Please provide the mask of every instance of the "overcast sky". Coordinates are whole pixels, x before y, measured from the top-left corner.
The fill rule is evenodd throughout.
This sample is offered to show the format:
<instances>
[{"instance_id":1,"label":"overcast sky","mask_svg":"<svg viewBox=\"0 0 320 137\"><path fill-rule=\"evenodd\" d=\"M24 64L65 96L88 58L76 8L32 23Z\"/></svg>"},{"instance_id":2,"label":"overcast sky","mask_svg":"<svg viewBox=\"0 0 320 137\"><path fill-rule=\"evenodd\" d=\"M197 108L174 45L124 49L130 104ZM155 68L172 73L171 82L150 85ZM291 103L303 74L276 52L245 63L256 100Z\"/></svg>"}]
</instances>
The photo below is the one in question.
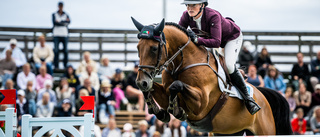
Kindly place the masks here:
<instances>
[{"instance_id":1,"label":"overcast sky","mask_svg":"<svg viewBox=\"0 0 320 137\"><path fill-rule=\"evenodd\" d=\"M232 17L241 28L246 31L320 31L320 0L209 0L209 7L217 10L225 17ZM113 29L136 29L131 21L130 16L134 17L143 24L150 24L160 22L163 17L163 0L64 0L64 10L70 15L71 21L70 28L90 28ZM57 10L57 0L0 0L0 26L36 27L52 27L51 14ZM167 0L166 21L178 22L182 13L187 8L180 4L183 0Z\"/></svg>"}]
</instances>

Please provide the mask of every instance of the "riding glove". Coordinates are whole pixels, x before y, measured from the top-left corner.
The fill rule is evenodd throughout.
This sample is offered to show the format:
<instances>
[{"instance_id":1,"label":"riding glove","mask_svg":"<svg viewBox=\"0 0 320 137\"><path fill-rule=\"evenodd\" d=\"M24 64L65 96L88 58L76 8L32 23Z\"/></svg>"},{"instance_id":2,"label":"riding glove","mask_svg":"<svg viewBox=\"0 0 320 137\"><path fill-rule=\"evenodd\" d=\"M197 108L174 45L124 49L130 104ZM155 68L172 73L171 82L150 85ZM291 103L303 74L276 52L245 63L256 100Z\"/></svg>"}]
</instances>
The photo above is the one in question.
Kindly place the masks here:
<instances>
[{"instance_id":1,"label":"riding glove","mask_svg":"<svg viewBox=\"0 0 320 137\"><path fill-rule=\"evenodd\" d=\"M196 45L198 42L198 37L192 30L188 29L188 34L191 39L191 41L195 43Z\"/></svg>"}]
</instances>

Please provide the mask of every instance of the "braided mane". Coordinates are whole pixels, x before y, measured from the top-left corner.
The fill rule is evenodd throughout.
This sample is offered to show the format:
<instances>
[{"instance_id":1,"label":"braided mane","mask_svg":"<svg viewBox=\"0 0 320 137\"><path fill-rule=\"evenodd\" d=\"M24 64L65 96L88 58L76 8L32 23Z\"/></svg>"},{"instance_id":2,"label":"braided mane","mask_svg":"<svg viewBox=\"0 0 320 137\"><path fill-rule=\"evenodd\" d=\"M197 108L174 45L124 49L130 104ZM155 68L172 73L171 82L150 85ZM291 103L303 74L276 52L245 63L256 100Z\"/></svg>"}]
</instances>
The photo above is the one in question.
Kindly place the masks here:
<instances>
[{"instance_id":1,"label":"braided mane","mask_svg":"<svg viewBox=\"0 0 320 137\"><path fill-rule=\"evenodd\" d=\"M173 26L177 28L182 31L189 37L188 33L186 28L183 27L176 23L172 22L166 22L165 25Z\"/></svg>"}]
</instances>

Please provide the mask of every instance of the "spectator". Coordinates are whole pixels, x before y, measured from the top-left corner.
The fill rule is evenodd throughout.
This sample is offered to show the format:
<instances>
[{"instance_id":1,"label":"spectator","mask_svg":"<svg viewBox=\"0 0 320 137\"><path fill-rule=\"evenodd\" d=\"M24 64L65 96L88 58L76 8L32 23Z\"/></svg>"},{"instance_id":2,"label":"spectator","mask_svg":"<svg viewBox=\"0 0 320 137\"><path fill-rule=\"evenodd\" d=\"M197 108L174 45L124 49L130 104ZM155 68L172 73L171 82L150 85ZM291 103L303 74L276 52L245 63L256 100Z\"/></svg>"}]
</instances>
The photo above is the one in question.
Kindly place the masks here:
<instances>
[{"instance_id":1,"label":"spectator","mask_svg":"<svg viewBox=\"0 0 320 137\"><path fill-rule=\"evenodd\" d=\"M304 114L307 114L310 109L311 102L312 96L310 91L307 91L304 83L300 83L299 86L299 91L297 91L294 93L294 97L296 102L296 108L302 108L304 112Z\"/></svg>"},{"instance_id":2,"label":"spectator","mask_svg":"<svg viewBox=\"0 0 320 137\"><path fill-rule=\"evenodd\" d=\"M177 119L173 119L170 127L171 131L171 133L172 137L186 137L186 127L185 129L182 125L181 127L181 123L180 120Z\"/></svg>"},{"instance_id":3,"label":"spectator","mask_svg":"<svg viewBox=\"0 0 320 137\"><path fill-rule=\"evenodd\" d=\"M75 71L71 65L69 65L66 70L66 72L64 76L65 77L67 78L69 85L69 86L73 88L73 91L75 91L78 85L79 87L80 83L79 79L77 75L75 75Z\"/></svg>"},{"instance_id":4,"label":"spectator","mask_svg":"<svg viewBox=\"0 0 320 137\"><path fill-rule=\"evenodd\" d=\"M82 89L79 91L79 95L77 100L76 101L76 114L74 115L79 116L83 116L87 113L92 113L92 111L90 110L80 110L81 107L84 103L82 99L81 100L80 96L89 96L89 94L87 90L86 89Z\"/></svg>"},{"instance_id":5,"label":"spectator","mask_svg":"<svg viewBox=\"0 0 320 137\"><path fill-rule=\"evenodd\" d=\"M101 133L102 135L100 127L98 125L94 125L94 137L101 137ZM80 134L80 135L84 137L84 126L82 126L84 125L80 126L79 130Z\"/></svg>"},{"instance_id":6,"label":"spectator","mask_svg":"<svg viewBox=\"0 0 320 137\"><path fill-rule=\"evenodd\" d=\"M106 124L108 123L109 117L113 118L115 115L115 109L114 107L116 103L115 102L114 96L112 91L111 89L112 85L111 85L109 80L103 80L101 86L101 88L99 92L99 119L101 123Z\"/></svg>"},{"instance_id":7,"label":"spectator","mask_svg":"<svg viewBox=\"0 0 320 137\"><path fill-rule=\"evenodd\" d=\"M6 87L3 89L16 89L14 88L14 84L13 80L9 79L6 81Z\"/></svg>"},{"instance_id":8,"label":"spectator","mask_svg":"<svg viewBox=\"0 0 320 137\"><path fill-rule=\"evenodd\" d=\"M56 90L57 102L60 103L61 103L62 100L66 99L70 99L73 92L71 86L70 88L68 82L66 78L62 78L58 87L56 87L55 92Z\"/></svg>"},{"instance_id":9,"label":"spectator","mask_svg":"<svg viewBox=\"0 0 320 137\"><path fill-rule=\"evenodd\" d=\"M37 97L37 101L41 101L41 100L43 97L44 93L49 93L50 95L50 102L54 104L55 105L57 105L56 94L52 89L52 84L53 84L51 80L46 80L44 83L44 87L46 87L40 90L39 91Z\"/></svg>"},{"instance_id":10,"label":"spectator","mask_svg":"<svg viewBox=\"0 0 320 137\"><path fill-rule=\"evenodd\" d=\"M52 67L52 63L54 56L53 49L45 44L46 40L44 35L42 35L38 37L38 40L40 44L40 46L36 46L33 50L33 61L34 59L36 69L37 69L38 71L41 66L46 66L47 71L51 76L53 73Z\"/></svg>"},{"instance_id":11,"label":"spectator","mask_svg":"<svg viewBox=\"0 0 320 137\"><path fill-rule=\"evenodd\" d=\"M17 73L16 72L16 66L15 62L11 56L12 54L12 50L10 49L9 48L6 52L6 56L5 58L0 60L0 76L2 80L2 85L4 89L5 85L5 84L8 79L12 79L13 78L13 74Z\"/></svg>"},{"instance_id":12,"label":"spectator","mask_svg":"<svg viewBox=\"0 0 320 137\"><path fill-rule=\"evenodd\" d=\"M315 87L315 91L312 95L312 100L311 107L309 108L313 108L315 106L320 105L320 84L317 84Z\"/></svg>"},{"instance_id":13,"label":"spectator","mask_svg":"<svg viewBox=\"0 0 320 137\"><path fill-rule=\"evenodd\" d=\"M115 108L118 109L120 109L121 100L124 103L122 104L126 104L128 103L128 99L125 97L124 92L126 88L127 85L124 79L124 74L121 69L117 68L115 72L117 72L112 76L111 81L112 87L116 102Z\"/></svg>"},{"instance_id":14,"label":"spectator","mask_svg":"<svg viewBox=\"0 0 320 137\"><path fill-rule=\"evenodd\" d=\"M290 109L290 118L294 117L293 116L294 111L296 107L296 102L294 96L292 87L287 87L285 94L285 97L289 105Z\"/></svg>"},{"instance_id":15,"label":"spectator","mask_svg":"<svg viewBox=\"0 0 320 137\"><path fill-rule=\"evenodd\" d=\"M28 101L25 97L25 91L21 90L19 90L17 96L18 94L18 97L16 101L17 114L18 122L18 126L21 126L22 115L27 114L29 114L29 105Z\"/></svg>"},{"instance_id":16,"label":"spectator","mask_svg":"<svg viewBox=\"0 0 320 137\"><path fill-rule=\"evenodd\" d=\"M265 87L268 88L272 89L278 92L283 95L285 94L286 86L286 84L284 83L282 75L280 75L276 68L273 66L269 66L268 72L264 79Z\"/></svg>"},{"instance_id":17,"label":"spectator","mask_svg":"<svg viewBox=\"0 0 320 137\"><path fill-rule=\"evenodd\" d=\"M52 14L53 30L52 28L53 32L54 52L54 64L56 69L60 68L59 67L59 44L61 41L63 45L64 59L64 65L65 69L67 67L68 59L68 50L67 46L68 42L68 26L70 23L70 19L68 15L63 10L63 3L59 1L58 6L59 10L56 12Z\"/></svg>"},{"instance_id":18,"label":"spectator","mask_svg":"<svg viewBox=\"0 0 320 137\"><path fill-rule=\"evenodd\" d=\"M109 120L109 122L108 127L104 128L102 132L102 137L121 137L121 130L118 128L117 127L115 119L113 119L113 118Z\"/></svg>"},{"instance_id":19,"label":"spectator","mask_svg":"<svg viewBox=\"0 0 320 137\"><path fill-rule=\"evenodd\" d=\"M132 127L133 129L132 124L128 123L126 123L126 125L125 123L123 127L124 133L123 131L122 137L135 137L135 134L136 133L132 132Z\"/></svg>"},{"instance_id":20,"label":"spectator","mask_svg":"<svg viewBox=\"0 0 320 137\"><path fill-rule=\"evenodd\" d=\"M304 114L303 109L300 108L296 110L297 118L292 119L291 122L293 133L296 135L303 135L306 131L307 122L303 117Z\"/></svg>"},{"instance_id":21,"label":"spectator","mask_svg":"<svg viewBox=\"0 0 320 137\"><path fill-rule=\"evenodd\" d=\"M156 125L152 125L149 129L150 136L151 135L153 136L155 132L159 132L162 137L170 137L171 135L170 129L165 125L167 124L163 122L158 119L156 119L155 124Z\"/></svg>"},{"instance_id":22,"label":"spectator","mask_svg":"<svg viewBox=\"0 0 320 137\"><path fill-rule=\"evenodd\" d=\"M246 81L254 86L259 87L264 87L264 82L263 78L259 75L257 74L257 70L255 65L250 65L248 69L248 77Z\"/></svg>"},{"instance_id":23,"label":"spectator","mask_svg":"<svg viewBox=\"0 0 320 137\"><path fill-rule=\"evenodd\" d=\"M40 74L38 75L37 75L36 79L37 83L36 90L39 91L39 90L44 88L44 83L46 80L50 80L53 81L53 77L49 74L48 75L46 66L41 66L39 69Z\"/></svg>"},{"instance_id":24,"label":"spectator","mask_svg":"<svg viewBox=\"0 0 320 137\"><path fill-rule=\"evenodd\" d=\"M49 93L48 92L44 92L46 93L43 93L43 97L42 98L37 104L37 111L36 116L41 118L42 117L52 117L52 116L54 109L54 103L51 102L50 99L51 98Z\"/></svg>"},{"instance_id":25,"label":"spectator","mask_svg":"<svg viewBox=\"0 0 320 137\"><path fill-rule=\"evenodd\" d=\"M60 117L68 117L72 116L72 105L70 99L66 98L60 103L62 104L58 106L57 111L58 111L57 116Z\"/></svg>"},{"instance_id":26,"label":"spectator","mask_svg":"<svg viewBox=\"0 0 320 137\"><path fill-rule=\"evenodd\" d=\"M79 75L83 72L85 72L87 68L88 65L91 65L92 67L92 71L96 73L97 73L97 69L96 67L97 65L95 61L90 58L90 54L91 56L90 52L87 51L83 53L83 61L81 61L79 66L76 71L76 74Z\"/></svg>"},{"instance_id":27,"label":"spectator","mask_svg":"<svg viewBox=\"0 0 320 137\"><path fill-rule=\"evenodd\" d=\"M161 137L161 136L160 132L156 131L155 131L152 136L153 137Z\"/></svg>"},{"instance_id":28,"label":"spectator","mask_svg":"<svg viewBox=\"0 0 320 137\"><path fill-rule=\"evenodd\" d=\"M108 79L110 80L115 72L114 73L114 69L108 64L110 63L108 57L104 55L103 55L100 61L101 64L98 70L98 73L100 80Z\"/></svg>"},{"instance_id":29,"label":"spectator","mask_svg":"<svg viewBox=\"0 0 320 137\"><path fill-rule=\"evenodd\" d=\"M128 86L126 88L126 95L129 97L133 97L138 98L138 104L139 108L138 109L139 111L143 111L144 102L144 98L143 94L139 89L137 86L135 81L137 77L138 70L139 70L138 66L138 62L137 64L136 62L134 67L133 72L130 73L127 79L127 82Z\"/></svg>"},{"instance_id":30,"label":"spectator","mask_svg":"<svg viewBox=\"0 0 320 137\"><path fill-rule=\"evenodd\" d=\"M100 87L99 79L97 73L93 71L93 67L91 65L87 65L86 67L86 71L82 72L79 78L81 85L85 84L84 83L85 78L86 79L90 79L92 85L96 91L98 91Z\"/></svg>"},{"instance_id":31,"label":"spectator","mask_svg":"<svg viewBox=\"0 0 320 137\"><path fill-rule=\"evenodd\" d=\"M96 96L96 90L91 86L91 82L89 78L88 78L84 80L84 85L80 87L78 91L80 91L82 89L86 89L89 95L92 96ZM78 97L78 93L76 90L75 95L76 99L78 99L79 95Z\"/></svg>"},{"instance_id":32,"label":"spectator","mask_svg":"<svg viewBox=\"0 0 320 137\"><path fill-rule=\"evenodd\" d=\"M26 57L25 55L19 47L17 47L17 40L15 39L10 39L10 46L8 46L4 49L2 53L1 58L6 58L6 52L7 50L11 50L12 52L12 57L15 62L16 66L16 67L20 67L27 63Z\"/></svg>"},{"instance_id":33,"label":"spectator","mask_svg":"<svg viewBox=\"0 0 320 137\"><path fill-rule=\"evenodd\" d=\"M239 54L239 62L240 66L244 66L245 68L244 70L246 74L248 71L248 69L249 65L253 64L254 59L252 55L249 50L249 47L252 45L250 41L244 41L243 43L243 47Z\"/></svg>"},{"instance_id":34,"label":"spectator","mask_svg":"<svg viewBox=\"0 0 320 137\"><path fill-rule=\"evenodd\" d=\"M296 54L298 62L295 64L294 65L291 72L292 82L294 89L294 90L298 90L299 85L299 81L302 82L306 83L309 79L310 73L308 67L308 65L304 63L303 58L304 57L302 53L300 52Z\"/></svg>"},{"instance_id":35,"label":"spectator","mask_svg":"<svg viewBox=\"0 0 320 137\"><path fill-rule=\"evenodd\" d=\"M268 66L273 64L271 60L267 50L266 47L263 47L260 54L257 59L255 64L258 69L258 74L262 76L264 79L264 77L266 74L266 72L268 68Z\"/></svg>"},{"instance_id":36,"label":"spectator","mask_svg":"<svg viewBox=\"0 0 320 137\"><path fill-rule=\"evenodd\" d=\"M312 117L311 116L310 125L311 129L315 135L320 135L320 123L319 125L320 121L320 106L318 106L314 109L314 113Z\"/></svg>"},{"instance_id":37,"label":"spectator","mask_svg":"<svg viewBox=\"0 0 320 137\"><path fill-rule=\"evenodd\" d=\"M32 89L33 85L33 81L28 81L27 84L27 86L25 90L25 97L29 103L29 113L34 116L36 113L36 94L37 96L36 90L34 90Z\"/></svg>"},{"instance_id":38,"label":"spectator","mask_svg":"<svg viewBox=\"0 0 320 137\"><path fill-rule=\"evenodd\" d=\"M20 72L17 77L17 84L19 88L25 90L26 88L27 82L29 81L33 81L33 86L32 88L33 90L36 89L36 77L34 73L30 72L30 65L29 63L25 63L27 64L23 65L23 72Z\"/></svg>"},{"instance_id":39,"label":"spectator","mask_svg":"<svg viewBox=\"0 0 320 137\"><path fill-rule=\"evenodd\" d=\"M148 124L146 120L141 120L138 122L138 126L139 126L137 131L135 132L135 136L138 137L151 137L151 136L148 130Z\"/></svg>"},{"instance_id":40,"label":"spectator","mask_svg":"<svg viewBox=\"0 0 320 137\"><path fill-rule=\"evenodd\" d=\"M317 57L316 59L311 61L310 66L311 64L311 76L310 81L313 89L314 87L315 89L315 85L319 83L320 77L320 51L317 52Z\"/></svg>"}]
</instances>

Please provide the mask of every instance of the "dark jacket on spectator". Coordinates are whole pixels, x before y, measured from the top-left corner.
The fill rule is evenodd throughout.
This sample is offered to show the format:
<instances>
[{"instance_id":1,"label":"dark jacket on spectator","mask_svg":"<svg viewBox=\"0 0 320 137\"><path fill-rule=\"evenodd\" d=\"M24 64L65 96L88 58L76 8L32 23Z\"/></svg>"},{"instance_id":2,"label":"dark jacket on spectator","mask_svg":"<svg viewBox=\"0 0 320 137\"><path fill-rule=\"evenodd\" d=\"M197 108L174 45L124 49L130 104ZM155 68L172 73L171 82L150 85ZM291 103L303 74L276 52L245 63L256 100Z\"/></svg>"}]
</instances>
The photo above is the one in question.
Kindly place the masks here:
<instances>
[{"instance_id":1,"label":"dark jacket on spectator","mask_svg":"<svg viewBox=\"0 0 320 137\"><path fill-rule=\"evenodd\" d=\"M139 89L138 86L137 86L135 81L137 77L137 73L133 72L131 72L128 77L127 80L127 84L132 86L134 88Z\"/></svg>"},{"instance_id":2,"label":"dark jacket on spectator","mask_svg":"<svg viewBox=\"0 0 320 137\"><path fill-rule=\"evenodd\" d=\"M29 114L29 103L27 99L24 99L22 108L20 105L20 103L18 103L18 99L17 98L16 105L17 117L18 117L24 114Z\"/></svg>"},{"instance_id":3,"label":"dark jacket on spectator","mask_svg":"<svg viewBox=\"0 0 320 137\"><path fill-rule=\"evenodd\" d=\"M317 77L320 81L320 60L316 59L312 61L311 62L311 75ZM318 69L315 68L318 66Z\"/></svg>"},{"instance_id":4,"label":"dark jacket on spectator","mask_svg":"<svg viewBox=\"0 0 320 137\"><path fill-rule=\"evenodd\" d=\"M66 72L64 75L64 77L66 77L70 87L76 88L76 87L80 85L80 82L78 77L75 73L75 71L74 71L72 76L70 75ZM67 69L66 71L68 71Z\"/></svg>"},{"instance_id":5,"label":"dark jacket on spectator","mask_svg":"<svg viewBox=\"0 0 320 137\"><path fill-rule=\"evenodd\" d=\"M102 104L107 104L108 101L114 101L115 100L113 92L111 91L109 95L103 95L100 89L99 94L99 105Z\"/></svg>"},{"instance_id":6,"label":"dark jacket on spectator","mask_svg":"<svg viewBox=\"0 0 320 137\"><path fill-rule=\"evenodd\" d=\"M292 80L295 75L304 80L305 81L307 81L310 74L308 67L308 66L307 64L303 64L303 65L301 68L298 63L295 64L294 65L291 72Z\"/></svg>"},{"instance_id":7,"label":"dark jacket on spectator","mask_svg":"<svg viewBox=\"0 0 320 137\"><path fill-rule=\"evenodd\" d=\"M246 74L248 69L248 68L251 62L252 64L254 60L254 59L252 55L249 51L246 51L242 49L239 54L239 62L240 66L244 66L246 67L245 69Z\"/></svg>"}]
</instances>

